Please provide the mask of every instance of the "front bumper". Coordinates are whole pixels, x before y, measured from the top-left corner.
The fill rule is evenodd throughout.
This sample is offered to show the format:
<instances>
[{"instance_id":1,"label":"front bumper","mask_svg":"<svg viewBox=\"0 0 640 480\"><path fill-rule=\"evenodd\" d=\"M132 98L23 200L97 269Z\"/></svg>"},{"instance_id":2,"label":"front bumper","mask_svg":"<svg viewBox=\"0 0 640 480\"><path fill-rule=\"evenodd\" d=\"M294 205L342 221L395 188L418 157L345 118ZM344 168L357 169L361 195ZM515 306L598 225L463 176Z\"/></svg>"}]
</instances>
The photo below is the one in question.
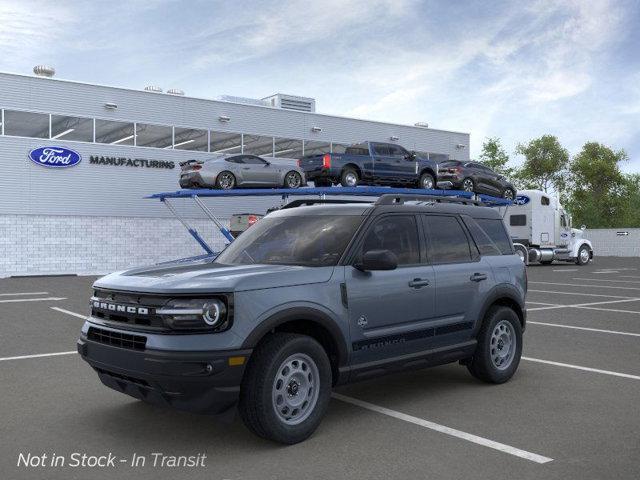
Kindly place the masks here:
<instances>
[{"instance_id":1,"label":"front bumper","mask_svg":"<svg viewBox=\"0 0 640 480\"><path fill-rule=\"evenodd\" d=\"M152 350L135 350L107 345L88 339L83 333L77 342L77 349L82 357L97 373L103 384L120 392L151 403L197 413L216 414L224 412L235 405L238 399L241 381L251 350L200 351L196 352ZM244 357L243 365L230 366L229 357Z\"/></svg>"}]
</instances>

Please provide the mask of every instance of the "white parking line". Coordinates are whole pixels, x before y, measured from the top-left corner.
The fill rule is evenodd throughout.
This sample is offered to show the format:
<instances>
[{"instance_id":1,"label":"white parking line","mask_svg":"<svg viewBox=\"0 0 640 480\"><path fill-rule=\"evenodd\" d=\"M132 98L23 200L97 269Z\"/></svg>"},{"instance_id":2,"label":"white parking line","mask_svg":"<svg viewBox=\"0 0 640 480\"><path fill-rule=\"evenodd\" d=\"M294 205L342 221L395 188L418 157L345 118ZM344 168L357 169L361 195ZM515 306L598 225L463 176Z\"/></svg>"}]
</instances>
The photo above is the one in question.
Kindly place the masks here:
<instances>
[{"instance_id":1,"label":"white parking line","mask_svg":"<svg viewBox=\"0 0 640 480\"><path fill-rule=\"evenodd\" d=\"M625 313L640 314L640 311L616 309L601 308L586 306L576 306L575 308L604 311L609 312L621 313Z\"/></svg>"},{"instance_id":2,"label":"white parking line","mask_svg":"<svg viewBox=\"0 0 640 480\"><path fill-rule=\"evenodd\" d=\"M623 278L629 278L640 279L640 276L634 275L619 275L616 277Z\"/></svg>"},{"instance_id":3,"label":"white parking line","mask_svg":"<svg viewBox=\"0 0 640 480\"><path fill-rule=\"evenodd\" d=\"M332 393L333 398L378 413L385 415L448 435L519 457L536 463L543 464L553 461L553 459L523 450L462 431L393 410L337 393Z\"/></svg>"},{"instance_id":4,"label":"white parking line","mask_svg":"<svg viewBox=\"0 0 640 480\"><path fill-rule=\"evenodd\" d=\"M21 292L17 293L0 293L0 296L16 296L35 295L47 295L50 293L48 292Z\"/></svg>"},{"instance_id":5,"label":"white parking line","mask_svg":"<svg viewBox=\"0 0 640 480\"><path fill-rule=\"evenodd\" d=\"M576 326L550 323L531 321L527 321L527 325L533 324L534 325L538 325L555 327L588 331L592 332L613 334L640 337L640 333L623 332L619 331L608 330Z\"/></svg>"},{"instance_id":6,"label":"white parking line","mask_svg":"<svg viewBox=\"0 0 640 480\"><path fill-rule=\"evenodd\" d=\"M62 297L47 297L45 298L41 298L19 299L6 299L0 300L0 303L9 303L26 302L47 301L56 301L65 300L68 298Z\"/></svg>"},{"instance_id":7,"label":"white parking line","mask_svg":"<svg viewBox=\"0 0 640 480\"><path fill-rule=\"evenodd\" d=\"M551 271L558 272L570 272L579 271L579 269L554 269Z\"/></svg>"},{"instance_id":8,"label":"white parking line","mask_svg":"<svg viewBox=\"0 0 640 480\"><path fill-rule=\"evenodd\" d=\"M613 309L599 308L595 308L591 306L596 305L602 305L614 303L620 303L633 302L640 301L640 298L627 298L622 300L612 300L606 301L585 303L579 304L566 305L554 304L548 304L549 306L542 307L528 308L527 309L528 312L534 311L545 310L557 309L562 308L581 308L601 310L608 311L617 311ZM627 312L626 310L618 310L620 311ZM532 302L526 302L529 303L534 303Z\"/></svg>"},{"instance_id":9,"label":"white parking line","mask_svg":"<svg viewBox=\"0 0 640 480\"><path fill-rule=\"evenodd\" d=\"M9 357L0 358L0 361L5 361L16 360L36 358L46 357L59 356L77 354L77 351L73 350L75 351L60 352L41 354L28 355Z\"/></svg>"},{"instance_id":10,"label":"white parking line","mask_svg":"<svg viewBox=\"0 0 640 480\"><path fill-rule=\"evenodd\" d=\"M85 319L87 318L87 315L84 315L67 310L62 308L56 307L49 307L53 310L73 316L78 318Z\"/></svg>"},{"instance_id":11,"label":"white parking line","mask_svg":"<svg viewBox=\"0 0 640 480\"><path fill-rule=\"evenodd\" d=\"M604 374L614 376L632 379L636 380L640 380L640 376L617 372L598 369L576 365L546 360L522 356L522 360L562 367L585 371Z\"/></svg>"},{"instance_id":12,"label":"white parking line","mask_svg":"<svg viewBox=\"0 0 640 480\"><path fill-rule=\"evenodd\" d=\"M571 292L549 291L544 290L528 289L528 292L544 293L569 295L584 296L604 297L608 298L629 299L636 300L640 299L636 297L622 296L613 295L597 294L587 293ZM609 302L604 302L607 303Z\"/></svg>"},{"instance_id":13,"label":"white parking line","mask_svg":"<svg viewBox=\"0 0 640 480\"><path fill-rule=\"evenodd\" d=\"M526 304L531 304L549 306L560 306L562 305L550 303L537 302L529 301L527 299Z\"/></svg>"},{"instance_id":14,"label":"white parking line","mask_svg":"<svg viewBox=\"0 0 640 480\"><path fill-rule=\"evenodd\" d=\"M589 284L591 285L577 284L573 284L552 282L529 281L530 284L543 284L550 285L573 286L579 287L602 288L607 288L621 290L640 290L640 287L626 287L606 285L597 285Z\"/></svg>"},{"instance_id":15,"label":"white parking line","mask_svg":"<svg viewBox=\"0 0 640 480\"><path fill-rule=\"evenodd\" d=\"M594 279L577 277L573 277L572 280L592 281L609 282L615 283L632 284L640 284L640 281L624 280L601 279L603 278Z\"/></svg>"}]
</instances>

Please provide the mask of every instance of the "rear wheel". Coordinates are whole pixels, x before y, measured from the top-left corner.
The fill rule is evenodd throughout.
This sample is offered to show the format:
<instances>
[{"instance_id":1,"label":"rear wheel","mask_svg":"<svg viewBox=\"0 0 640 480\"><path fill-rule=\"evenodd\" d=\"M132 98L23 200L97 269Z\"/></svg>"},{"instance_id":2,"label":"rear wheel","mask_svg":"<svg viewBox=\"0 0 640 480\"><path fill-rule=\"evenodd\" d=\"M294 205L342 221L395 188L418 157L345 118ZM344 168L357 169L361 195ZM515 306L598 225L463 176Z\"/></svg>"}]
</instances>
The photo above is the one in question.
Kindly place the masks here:
<instances>
[{"instance_id":1,"label":"rear wheel","mask_svg":"<svg viewBox=\"0 0 640 480\"><path fill-rule=\"evenodd\" d=\"M589 263L591 259L590 256L590 252L589 248L585 245L582 245L579 250L576 259L576 264L581 265L585 265Z\"/></svg>"},{"instance_id":2,"label":"rear wheel","mask_svg":"<svg viewBox=\"0 0 640 480\"><path fill-rule=\"evenodd\" d=\"M435 180L433 176L429 173L423 173L420 178L419 183L419 188L424 189L428 189L428 190L436 188L435 187Z\"/></svg>"},{"instance_id":3,"label":"rear wheel","mask_svg":"<svg viewBox=\"0 0 640 480\"><path fill-rule=\"evenodd\" d=\"M222 171L217 177L215 182L217 188L225 190L234 188L236 184L236 178L232 173L227 171Z\"/></svg>"},{"instance_id":4,"label":"rear wheel","mask_svg":"<svg viewBox=\"0 0 640 480\"><path fill-rule=\"evenodd\" d=\"M300 187L302 183L302 177L297 171L291 171L286 174L284 184L286 188L296 189Z\"/></svg>"},{"instance_id":5,"label":"rear wheel","mask_svg":"<svg viewBox=\"0 0 640 480\"><path fill-rule=\"evenodd\" d=\"M465 191L470 192L474 192L475 190L475 186L474 181L470 178L465 178L462 183L462 190Z\"/></svg>"},{"instance_id":6,"label":"rear wheel","mask_svg":"<svg viewBox=\"0 0 640 480\"><path fill-rule=\"evenodd\" d=\"M517 314L511 308L503 306L494 306L487 312L477 338L477 349L467 365L469 372L476 378L489 383L503 383L509 380L518 368L522 350L522 328Z\"/></svg>"},{"instance_id":7,"label":"rear wheel","mask_svg":"<svg viewBox=\"0 0 640 480\"><path fill-rule=\"evenodd\" d=\"M330 362L322 346L312 338L304 335L288 333L275 333L259 344L252 356L241 386L239 409L241 417L248 428L259 436L285 444L293 444L303 441L314 432L325 414L330 400L332 377Z\"/></svg>"},{"instance_id":8,"label":"rear wheel","mask_svg":"<svg viewBox=\"0 0 640 480\"><path fill-rule=\"evenodd\" d=\"M358 173L354 169L350 168L346 168L342 171L341 178L341 185L344 187L357 187L359 179Z\"/></svg>"},{"instance_id":9,"label":"rear wheel","mask_svg":"<svg viewBox=\"0 0 640 480\"><path fill-rule=\"evenodd\" d=\"M510 188L507 188L503 191L502 196L503 198L509 200L514 200L515 196L515 192L514 190Z\"/></svg>"}]
</instances>

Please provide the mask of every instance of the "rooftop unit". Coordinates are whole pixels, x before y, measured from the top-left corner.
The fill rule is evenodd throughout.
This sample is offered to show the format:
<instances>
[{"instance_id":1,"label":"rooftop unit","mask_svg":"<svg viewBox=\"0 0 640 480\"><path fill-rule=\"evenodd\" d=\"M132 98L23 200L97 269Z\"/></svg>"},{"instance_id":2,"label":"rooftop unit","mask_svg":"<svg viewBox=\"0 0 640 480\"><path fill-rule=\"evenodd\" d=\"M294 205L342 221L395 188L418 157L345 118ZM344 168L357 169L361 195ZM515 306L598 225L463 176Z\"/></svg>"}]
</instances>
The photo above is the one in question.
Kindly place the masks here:
<instances>
[{"instance_id":1,"label":"rooftop unit","mask_svg":"<svg viewBox=\"0 0 640 480\"><path fill-rule=\"evenodd\" d=\"M268 105L279 108L305 112L315 112L315 99L307 97L303 97L277 93L263 99L264 101L268 102Z\"/></svg>"}]
</instances>

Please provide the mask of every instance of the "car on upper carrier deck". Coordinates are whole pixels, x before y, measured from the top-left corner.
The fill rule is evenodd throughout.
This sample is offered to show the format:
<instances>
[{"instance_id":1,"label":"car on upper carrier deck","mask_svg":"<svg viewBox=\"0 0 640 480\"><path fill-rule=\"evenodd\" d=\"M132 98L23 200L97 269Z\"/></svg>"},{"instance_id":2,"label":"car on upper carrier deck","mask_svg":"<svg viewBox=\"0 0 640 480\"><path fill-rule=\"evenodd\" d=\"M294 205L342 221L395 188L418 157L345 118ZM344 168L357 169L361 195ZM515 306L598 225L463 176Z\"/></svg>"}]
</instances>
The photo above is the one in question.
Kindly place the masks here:
<instances>
[{"instance_id":1,"label":"car on upper carrier deck","mask_svg":"<svg viewBox=\"0 0 640 480\"><path fill-rule=\"evenodd\" d=\"M457 160L446 160L439 163L439 174L442 181L450 181L453 189L466 191L494 196L512 200L516 199L516 188L508 179L479 162L470 161L466 162Z\"/></svg>"}]
</instances>

